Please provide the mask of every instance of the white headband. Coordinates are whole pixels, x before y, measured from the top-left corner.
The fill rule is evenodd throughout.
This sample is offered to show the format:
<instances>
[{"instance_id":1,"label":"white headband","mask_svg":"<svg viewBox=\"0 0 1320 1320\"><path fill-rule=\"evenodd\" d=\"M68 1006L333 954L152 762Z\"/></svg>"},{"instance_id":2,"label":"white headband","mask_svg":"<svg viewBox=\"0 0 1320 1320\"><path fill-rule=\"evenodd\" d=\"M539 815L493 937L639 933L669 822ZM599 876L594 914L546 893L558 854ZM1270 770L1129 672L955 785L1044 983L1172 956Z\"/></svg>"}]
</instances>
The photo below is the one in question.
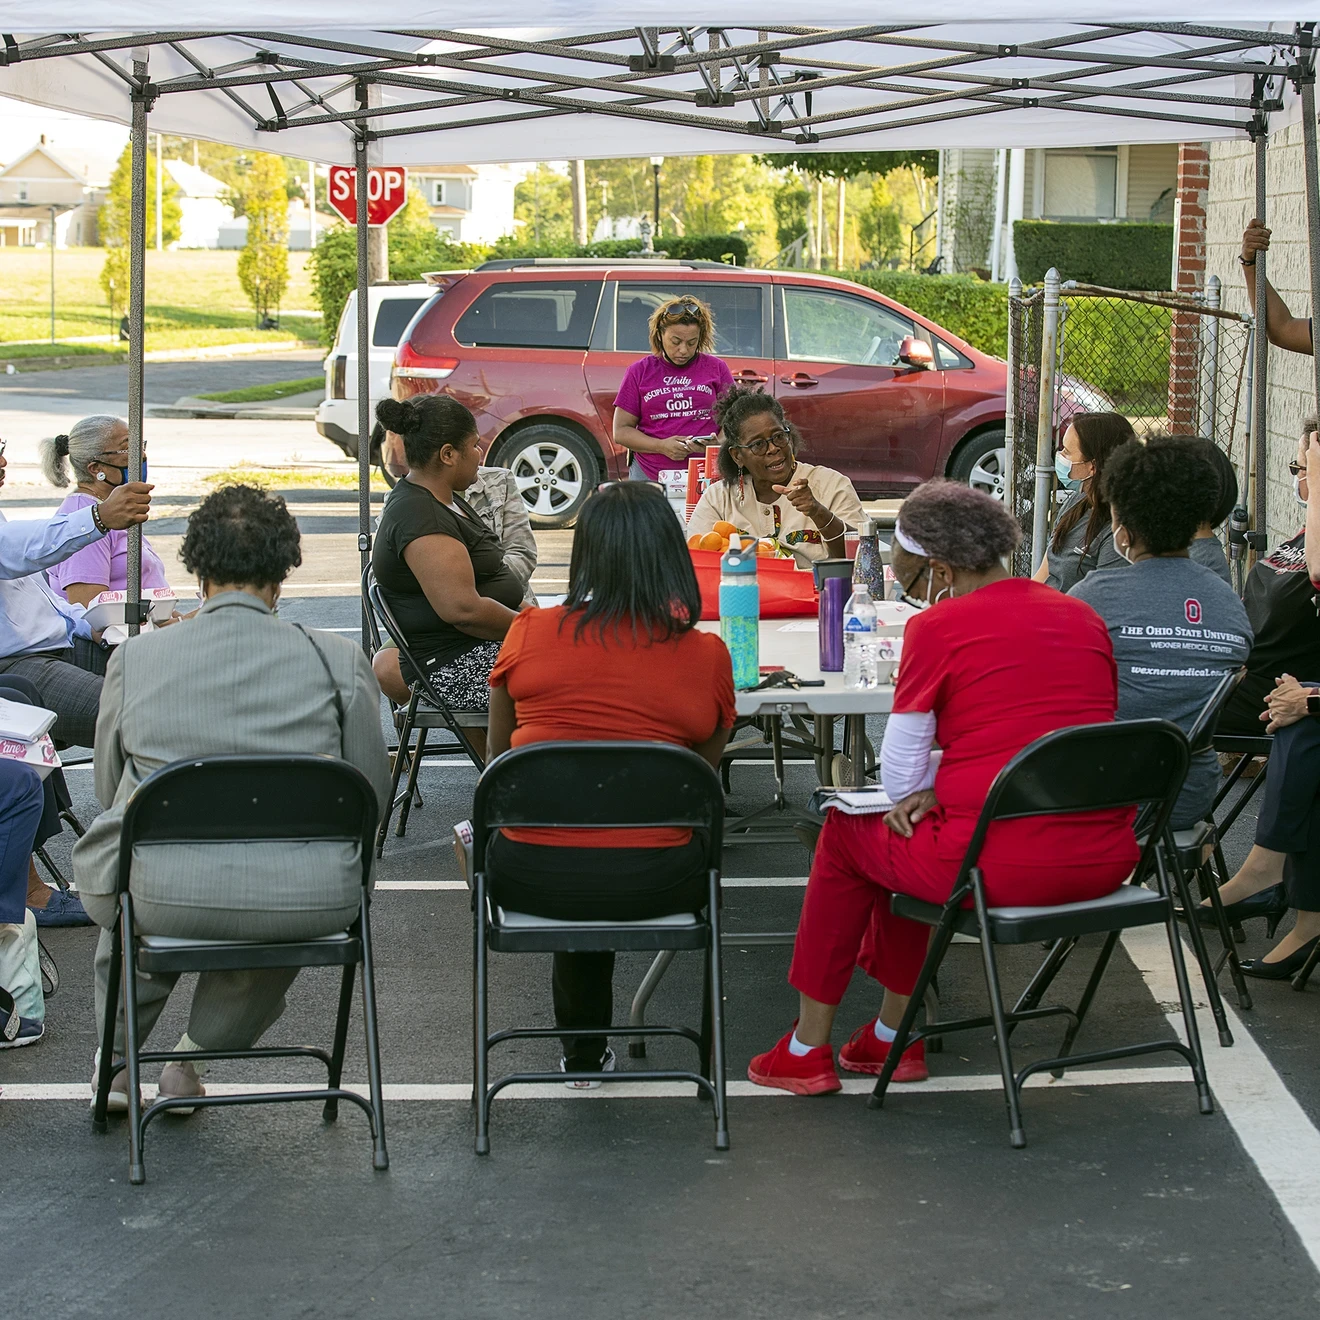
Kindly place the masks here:
<instances>
[{"instance_id":1,"label":"white headband","mask_svg":"<svg viewBox=\"0 0 1320 1320\"><path fill-rule=\"evenodd\" d=\"M894 527L894 538L904 550L910 554L926 558L930 557L927 551L916 541L904 532L897 520Z\"/></svg>"}]
</instances>

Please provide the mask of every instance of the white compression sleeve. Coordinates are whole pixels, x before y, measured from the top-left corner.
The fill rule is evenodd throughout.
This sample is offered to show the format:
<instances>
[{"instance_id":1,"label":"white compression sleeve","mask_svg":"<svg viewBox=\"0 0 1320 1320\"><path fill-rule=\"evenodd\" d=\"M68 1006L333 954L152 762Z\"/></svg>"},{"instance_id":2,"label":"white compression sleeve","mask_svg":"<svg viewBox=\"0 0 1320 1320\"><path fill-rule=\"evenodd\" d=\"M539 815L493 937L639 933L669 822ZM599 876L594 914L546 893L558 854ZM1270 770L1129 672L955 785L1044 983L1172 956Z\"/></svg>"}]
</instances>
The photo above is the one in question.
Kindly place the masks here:
<instances>
[{"instance_id":1,"label":"white compression sleeve","mask_svg":"<svg viewBox=\"0 0 1320 1320\"><path fill-rule=\"evenodd\" d=\"M931 756L936 727L936 715L932 712L906 712L890 715L886 724L880 755L881 782L889 798L897 803L910 794L932 786L939 758Z\"/></svg>"}]
</instances>

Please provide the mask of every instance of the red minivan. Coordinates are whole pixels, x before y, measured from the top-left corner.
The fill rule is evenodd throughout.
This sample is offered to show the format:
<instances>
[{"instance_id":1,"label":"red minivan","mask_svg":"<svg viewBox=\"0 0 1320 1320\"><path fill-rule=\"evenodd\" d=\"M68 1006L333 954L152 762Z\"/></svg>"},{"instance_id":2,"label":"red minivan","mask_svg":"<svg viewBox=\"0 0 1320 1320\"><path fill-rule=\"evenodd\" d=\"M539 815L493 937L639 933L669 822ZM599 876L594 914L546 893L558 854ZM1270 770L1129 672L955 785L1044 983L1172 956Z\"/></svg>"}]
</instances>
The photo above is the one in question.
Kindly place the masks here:
<instances>
[{"instance_id":1,"label":"red minivan","mask_svg":"<svg viewBox=\"0 0 1320 1320\"><path fill-rule=\"evenodd\" d=\"M626 476L630 456L612 440L613 401L627 366L649 350L647 325L653 309L673 296L697 296L712 308L718 335L714 351L728 363L735 379L775 392L804 438L804 456L848 475L864 499L902 494L932 475L948 475L1002 497L1006 366L917 314L861 285L812 273L762 271L700 261L541 261L490 261L470 272L444 272L430 277L438 292L417 312L398 344L392 376L394 397L444 391L464 403L476 417L489 462L512 469L537 527L563 526L571 522L599 481Z\"/></svg>"}]
</instances>

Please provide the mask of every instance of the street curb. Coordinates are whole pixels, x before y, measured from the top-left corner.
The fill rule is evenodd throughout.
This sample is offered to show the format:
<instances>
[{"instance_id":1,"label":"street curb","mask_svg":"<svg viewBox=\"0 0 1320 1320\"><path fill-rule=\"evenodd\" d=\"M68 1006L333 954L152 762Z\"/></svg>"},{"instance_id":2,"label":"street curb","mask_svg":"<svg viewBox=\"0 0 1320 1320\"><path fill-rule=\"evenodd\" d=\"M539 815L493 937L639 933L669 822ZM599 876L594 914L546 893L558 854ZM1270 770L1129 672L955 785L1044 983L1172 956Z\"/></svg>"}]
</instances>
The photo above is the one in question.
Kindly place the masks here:
<instances>
[{"instance_id":1,"label":"street curb","mask_svg":"<svg viewBox=\"0 0 1320 1320\"><path fill-rule=\"evenodd\" d=\"M156 418L169 419L305 420L315 420L316 411L315 407L293 407L273 402L271 406L249 403L224 403L186 395L178 399L174 405L160 405L147 408L147 416Z\"/></svg>"},{"instance_id":2,"label":"street curb","mask_svg":"<svg viewBox=\"0 0 1320 1320\"><path fill-rule=\"evenodd\" d=\"M307 341L291 340L271 343L251 342L209 346L192 349L154 350L144 353L144 360L152 362L183 362L266 353L276 353L318 349L318 345ZM0 358L0 372L13 365L15 374L21 374L74 367L117 365L125 361L128 353L124 351L101 355L95 354L62 355L46 357Z\"/></svg>"}]
</instances>

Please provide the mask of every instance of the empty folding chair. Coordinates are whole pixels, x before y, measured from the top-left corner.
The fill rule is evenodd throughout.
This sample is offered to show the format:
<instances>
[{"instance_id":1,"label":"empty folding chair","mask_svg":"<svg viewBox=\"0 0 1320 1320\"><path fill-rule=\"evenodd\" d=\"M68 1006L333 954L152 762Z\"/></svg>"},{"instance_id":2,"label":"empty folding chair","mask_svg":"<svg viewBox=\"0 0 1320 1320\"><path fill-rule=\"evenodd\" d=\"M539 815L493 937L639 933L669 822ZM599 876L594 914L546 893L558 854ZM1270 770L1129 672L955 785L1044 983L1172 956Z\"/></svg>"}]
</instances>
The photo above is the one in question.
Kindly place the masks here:
<instances>
[{"instance_id":1,"label":"empty folding chair","mask_svg":"<svg viewBox=\"0 0 1320 1320\"><path fill-rule=\"evenodd\" d=\"M514 1083L574 1081L690 1081L712 1100L718 1150L728 1149L720 932L720 863L724 802L718 776L707 762L687 748L657 743L605 742L545 742L509 751L488 765L477 786L472 817L474 868L474 1094L477 1154L488 1154L490 1103L500 1090ZM505 828L578 828L593 829L689 828L703 841L708 885L705 910L639 921L556 920L503 909L492 897L487 852L492 832ZM688 1027L622 1025L488 1030L488 950L509 953L700 950L705 954L703 1023L700 1034ZM489 1081L489 1051L494 1044L513 1039L541 1039L575 1034L598 1036L679 1036L694 1042L701 1055L701 1072L650 1069L624 1072L517 1072Z\"/></svg>"},{"instance_id":2,"label":"empty folding chair","mask_svg":"<svg viewBox=\"0 0 1320 1320\"><path fill-rule=\"evenodd\" d=\"M121 829L117 893L121 918L112 950L93 1117L94 1129L105 1132L109 1085L120 1069L127 1069L131 1183L144 1182L143 1143L147 1125L166 1109L321 1100L325 1121L336 1119L340 1099L362 1107L371 1125L374 1168L388 1169L369 914L369 880L378 808L374 792L364 775L346 762L322 755L219 756L174 762L141 782L126 806ZM357 845L361 861L361 894L357 919L345 932L305 940L269 942L219 939L187 939L141 934L135 928L131 880L136 851L161 845L214 844L229 848L273 842L336 842ZM136 973L173 974L337 965L343 967L332 1051L306 1046L270 1047L220 1051L141 1051L139 1045ZM310 1056L324 1064L329 1072L326 1087L245 1094L160 1099L140 1110L139 1076L141 1063L235 1058L261 1059ZM362 999L370 1099L340 1087L356 968L362 964ZM115 1005L123 988L126 1057L114 1060Z\"/></svg>"},{"instance_id":3,"label":"empty folding chair","mask_svg":"<svg viewBox=\"0 0 1320 1320\"><path fill-rule=\"evenodd\" d=\"M881 1107L895 1067L912 1039L993 1026L1014 1148L1027 1144L1019 1105L1022 1086L1031 1075L1045 1070L1060 1075L1068 1067L1163 1051L1179 1053L1190 1065L1202 1114L1214 1112L1163 856L1155 844L1164 834L1189 764L1188 742L1178 726L1158 719L1065 728L1040 738L1012 758L992 784L949 900L942 907L896 893L891 904L894 913L935 928L930 948L870 1103ZM1132 881L1102 898L1054 906L990 908L978 859L988 831L995 822L1033 816L1076 814L1151 804L1154 813ZM1164 1039L1073 1055L1071 1045L1086 1016L1122 930L1161 923L1165 926L1183 1013L1187 1042ZM917 1013L956 933L979 936L990 1011L988 1016L914 1026ZM1038 1003L1077 938L1103 932L1105 940L1077 1009ZM994 946L1052 941L1052 952L1012 1011L1005 1010ZM1058 1015L1069 1019L1060 1055L1032 1063L1014 1073L1009 1036L1019 1022ZM1141 882L1152 873L1159 879L1157 892L1144 888Z\"/></svg>"}]
</instances>

